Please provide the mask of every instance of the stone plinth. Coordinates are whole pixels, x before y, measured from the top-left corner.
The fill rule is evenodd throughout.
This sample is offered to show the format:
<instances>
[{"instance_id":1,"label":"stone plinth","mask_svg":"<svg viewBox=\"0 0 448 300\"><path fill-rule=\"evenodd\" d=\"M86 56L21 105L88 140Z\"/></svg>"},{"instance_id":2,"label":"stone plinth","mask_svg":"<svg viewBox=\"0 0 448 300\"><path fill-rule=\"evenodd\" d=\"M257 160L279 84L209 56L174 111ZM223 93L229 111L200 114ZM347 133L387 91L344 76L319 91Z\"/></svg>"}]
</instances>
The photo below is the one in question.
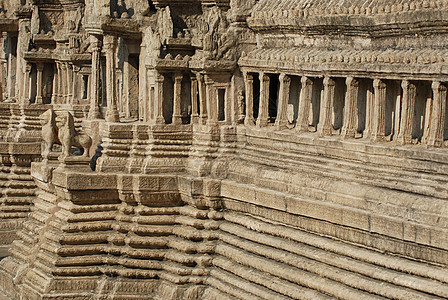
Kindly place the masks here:
<instances>
[{"instance_id":1,"label":"stone plinth","mask_svg":"<svg viewBox=\"0 0 448 300\"><path fill-rule=\"evenodd\" d=\"M10 143L4 142L0 144L1 158L0 185L2 189L0 213L0 256L6 256L13 240L17 239L17 233L22 227L23 222L27 219L28 215L31 210L32 202L35 195L36 186L30 175L30 166L32 162L40 160L40 143Z\"/></svg>"}]
</instances>

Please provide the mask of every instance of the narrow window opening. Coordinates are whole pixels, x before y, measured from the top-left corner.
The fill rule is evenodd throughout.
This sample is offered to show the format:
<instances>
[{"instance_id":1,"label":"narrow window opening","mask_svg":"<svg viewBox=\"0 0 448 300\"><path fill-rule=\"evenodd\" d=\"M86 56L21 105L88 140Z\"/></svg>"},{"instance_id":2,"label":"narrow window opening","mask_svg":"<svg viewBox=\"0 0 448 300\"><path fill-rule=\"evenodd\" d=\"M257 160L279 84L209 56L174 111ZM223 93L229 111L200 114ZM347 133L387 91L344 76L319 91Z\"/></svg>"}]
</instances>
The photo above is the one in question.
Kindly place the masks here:
<instances>
[{"instance_id":1,"label":"narrow window opening","mask_svg":"<svg viewBox=\"0 0 448 300\"><path fill-rule=\"evenodd\" d=\"M386 80L386 96L385 119L385 136L389 137L391 141L398 136L402 98L402 93L401 82L394 80Z\"/></svg>"},{"instance_id":2,"label":"narrow window opening","mask_svg":"<svg viewBox=\"0 0 448 300\"><path fill-rule=\"evenodd\" d=\"M88 86L88 82L89 76L87 75L83 75L82 78L83 82L82 99L87 99L88 95L87 96Z\"/></svg>"},{"instance_id":3,"label":"narrow window opening","mask_svg":"<svg viewBox=\"0 0 448 300\"><path fill-rule=\"evenodd\" d=\"M301 93L301 78L297 76L291 76L291 82L290 89L289 100L288 104L292 104L293 106L293 115L291 116L288 115L288 121L291 122L295 122L296 119L297 121L298 115L299 105ZM290 120L291 117L294 120Z\"/></svg>"},{"instance_id":4,"label":"narrow window opening","mask_svg":"<svg viewBox=\"0 0 448 300\"><path fill-rule=\"evenodd\" d=\"M323 78L317 78L312 81L314 82L312 92L311 106L310 108L311 110L309 114L309 125L313 127L315 131L319 122L320 114L321 97L323 96Z\"/></svg>"},{"instance_id":5,"label":"narrow window opening","mask_svg":"<svg viewBox=\"0 0 448 300\"><path fill-rule=\"evenodd\" d=\"M257 74L252 74L253 76L253 113L254 119L255 121L258 117L259 110L260 92L260 82L259 75Z\"/></svg>"},{"instance_id":6,"label":"narrow window opening","mask_svg":"<svg viewBox=\"0 0 448 300\"><path fill-rule=\"evenodd\" d=\"M276 119L277 115L278 102L279 90L279 75L275 74L271 74L273 75L269 75L270 79L269 86L269 102L268 106L269 114L269 121L270 123L274 123Z\"/></svg>"},{"instance_id":7,"label":"narrow window opening","mask_svg":"<svg viewBox=\"0 0 448 300\"><path fill-rule=\"evenodd\" d=\"M224 89L218 89L218 121L225 121L225 102L226 90Z\"/></svg>"},{"instance_id":8,"label":"narrow window opening","mask_svg":"<svg viewBox=\"0 0 448 300\"><path fill-rule=\"evenodd\" d=\"M432 90L430 82L425 82L422 81L414 83L416 88L413 122L412 138L417 140L421 142L422 138L429 132L430 120L430 109L432 98Z\"/></svg>"},{"instance_id":9,"label":"narrow window opening","mask_svg":"<svg viewBox=\"0 0 448 300\"><path fill-rule=\"evenodd\" d=\"M150 100L149 98L150 104L150 118L153 120L155 117L155 111L154 113L155 107L154 108L155 98L155 89L156 88L152 87L150 89Z\"/></svg>"}]
</instances>

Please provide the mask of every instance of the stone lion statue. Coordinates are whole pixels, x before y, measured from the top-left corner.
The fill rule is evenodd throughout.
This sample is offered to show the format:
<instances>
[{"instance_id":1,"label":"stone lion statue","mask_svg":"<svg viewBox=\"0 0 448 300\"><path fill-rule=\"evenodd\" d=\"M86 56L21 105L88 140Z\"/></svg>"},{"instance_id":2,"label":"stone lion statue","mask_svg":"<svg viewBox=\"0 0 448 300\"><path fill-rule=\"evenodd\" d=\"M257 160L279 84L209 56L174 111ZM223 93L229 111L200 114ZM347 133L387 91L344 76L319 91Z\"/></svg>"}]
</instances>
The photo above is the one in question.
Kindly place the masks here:
<instances>
[{"instance_id":1,"label":"stone lion statue","mask_svg":"<svg viewBox=\"0 0 448 300\"><path fill-rule=\"evenodd\" d=\"M92 140L87 134L76 133L75 128L73 115L69 112L65 111L66 112L62 112L56 116L56 126L58 129L58 138L61 144L62 148L62 159L71 155L71 147L73 146L78 147L83 149L83 157L89 157L89 150L92 144Z\"/></svg>"},{"instance_id":2,"label":"stone lion statue","mask_svg":"<svg viewBox=\"0 0 448 300\"><path fill-rule=\"evenodd\" d=\"M52 150L54 144L60 144L57 131L56 124L56 113L51 109L49 109L40 116L40 120L42 127L42 141L43 139L42 148L42 157L47 160L49 155Z\"/></svg>"},{"instance_id":3,"label":"stone lion statue","mask_svg":"<svg viewBox=\"0 0 448 300\"><path fill-rule=\"evenodd\" d=\"M70 112L61 112L56 114L52 109L49 109L40 116L40 119L42 127L42 157L47 160L49 155L52 150L54 144L60 144L62 147L62 153L59 159L63 159L71 155L71 147L74 146L83 149L83 157L89 157L89 150L93 141L87 134L78 133L75 131L74 118Z\"/></svg>"}]
</instances>

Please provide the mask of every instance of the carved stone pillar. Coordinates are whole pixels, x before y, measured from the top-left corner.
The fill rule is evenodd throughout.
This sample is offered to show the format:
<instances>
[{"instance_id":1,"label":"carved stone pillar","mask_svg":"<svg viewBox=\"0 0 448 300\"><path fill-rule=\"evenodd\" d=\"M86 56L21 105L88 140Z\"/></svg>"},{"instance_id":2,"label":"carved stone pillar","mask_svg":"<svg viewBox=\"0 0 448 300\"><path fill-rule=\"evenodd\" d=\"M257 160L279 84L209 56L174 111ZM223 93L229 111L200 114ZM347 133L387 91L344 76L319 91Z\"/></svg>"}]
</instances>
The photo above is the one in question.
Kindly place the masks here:
<instances>
[{"instance_id":1,"label":"carved stone pillar","mask_svg":"<svg viewBox=\"0 0 448 300\"><path fill-rule=\"evenodd\" d=\"M346 85L347 89L345 97L344 118L344 122L341 134L344 138L354 138L357 131L357 114L358 112L357 105L359 82L352 77L348 77L346 80Z\"/></svg>"},{"instance_id":2,"label":"carved stone pillar","mask_svg":"<svg viewBox=\"0 0 448 300\"><path fill-rule=\"evenodd\" d=\"M66 94L66 104L70 104L72 103L73 91L72 93L73 81L73 71L72 67L68 62L66 65L66 80L67 78L66 89L67 93Z\"/></svg>"},{"instance_id":3,"label":"carved stone pillar","mask_svg":"<svg viewBox=\"0 0 448 300\"><path fill-rule=\"evenodd\" d=\"M90 36L91 41L92 61L91 67L90 86L90 106L88 116L89 119L100 119L99 105L100 107L100 94L99 90L100 80L100 62L101 46L99 38L96 36Z\"/></svg>"},{"instance_id":4,"label":"carved stone pillar","mask_svg":"<svg viewBox=\"0 0 448 300\"><path fill-rule=\"evenodd\" d=\"M7 58L6 58L8 53L5 51L7 47L7 32L1 32L1 36L0 41L1 48L0 55L1 53L0 62L0 101L1 101L5 100L6 94L4 96L4 93L7 89Z\"/></svg>"},{"instance_id":5,"label":"carved stone pillar","mask_svg":"<svg viewBox=\"0 0 448 300\"><path fill-rule=\"evenodd\" d=\"M309 123L309 117L310 107L312 99L313 81L305 76L301 76L301 91L299 103L298 114L296 125L296 130L299 132L308 132Z\"/></svg>"},{"instance_id":6,"label":"carved stone pillar","mask_svg":"<svg viewBox=\"0 0 448 300\"><path fill-rule=\"evenodd\" d=\"M416 93L416 86L412 84L407 80L403 80L401 84L402 90L403 88L402 105L399 132L397 140L399 143L404 144L411 143L412 141L413 120L414 114L415 101Z\"/></svg>"},{"instance_id":7,"label":"carved stone pillar","mask_svg":"<svg viewBox=\"0 0 448 300\"><path fill-rule=\"evenodd\" d=\"M17 49L16 74L15 91L15 95L19 98L21 103L29 102L29 75L27 71L31 69L31 66L28 66L28 64L23 57L23 53L28 50L29 43L31 36L31 34L29 30L30 26L30 19L19 19L19 31L17 45ZM26 89L22 88L26 87Z\"/></svg>"},{"instance_id":8,"label":"carved stone pillar","mask_svg":"<svg viewBox=\"0 0 448 300\"><path fill-rule=\"evenodd\" d=\"M37 63L36 65L37 73L36 92L36 99L35 103L37 104L41 104L43 103L42 92L42 77L44 66L44 64L42 63Z\"/></svg>"},{"instance_id":9,"label":"carved stone pillar","mask_svg":"<svg viewBox=\"0 0 448 300\"><path fill-rule=\"evenodd\" d=\"M370 89L369 88L366 92L366 111L365 128L363 132L363 138L370 138L373 132L374 118L374 92Z\"/></svg>"},{"instance_id":10,"label":"carved stone pillar","mask_svg":"<svg viewBox=\"0 0 448 300\"><path fill-rule=\"evenodd\" d=\"M62 63L58 62L57 64L58 72L58 93L57 99L59 100L57 102L58 104L63 103L64 92L63 85L64 76L63 72Z\"/></svg>"},{"instance_id":11,"label":"carved stone pillar","mask_svg":"<svg viewBox=\"0 0 448 300\"><path fill-rule=\"evenodd\" d=\"M106 96L107 104L106 118L105 118L107 122L119 122L119 115L117 102L116 83L116 71L115 73L116 58L117 40L116 36L110 35L106 35L103 40L105 52L106 52L106 82L107 92Z\"/></svg>"},{"instance_id":12,"label":"carved stone pillar","mask_svg":"<svg viewBox=\"0 0 448 300\"><path fill-rule=\"evenodd\" d=\"M269 92L270 80L269 76L264 73L260 73L260 93L259 108L259 112L257 120L257 127L266 127L269 121Z\"/></svg>"},{"instance_id":13,"label":"carved stone pillar","mask_svg":"<svg viewBox=\"0 0 448 300\"><path fill-rule=\"evenodd\" d=\"M384 140L385 136L385 118L386 96L386 84L379 79L375 79L373 84L374 88L374 108L372 130L373 128L372 137L375 140Z\"/></svg>"},{"instance_id":14,"label":"carved stone pillar","mask_svg":"<svg viewBox=\"0 0 448 300\"><path fill-rule=\"evenodd\" d=\"M155 99L156 119L156 123L159 124L164 124L165 120L163 114L163 92L164 80L164 76L160 74L158 74L155 79Z\"/></svg>"},{"instance_id":15,"label":"carved stone pillar","mask_svg":"<svg viewBox=\"0 0 448 300\"><path fill-rule=\"evenodd\" d=\"M145 41L143 38L140 46L139 65L139 80L138 84L139 86L138 109L138 119L146 121L149 119L148 109L149 105L149 96L147 84L147 70L145 64L145 57L144 53L146 53L146 48Z\"/></svg>"},{"instance_id":16,"label":"carved stone pillar","mask_svg":"<svg viewBox=\"0 0 448 300\"><path fill-rule=\"evenodd\" d=\"M432 83L433 97L433 102L431 115L431 119L429 131L429 135L427 144L431 146L439 147L443 145L444 139L444 132L446 113L447 91L447 87L443 85L440 82L436 81Z\"/></svg>"},{"instance_id":17,"label":"carved stone pillar","mask_svg":"<svg viewBox=\"0 0 448 300\"><path fill-rule=\"evenodd\" d=\"M176 73L174 76L174 91L173 110L172 123L175 124L182 124L181 104L182 92L182 81L183 77L182 73Z\"/></svg>"},{"instance_id":18,"label":"carved stone pillar","mask_svg":"<svg viewBox=\"0 0 448 300\"><path fill-rule=\"evenodd\" d=\"M318 130L319 136L331 135L333 127L332 122L332 112L334 103L335 83L330 77L325 77L323 83L324 87L322 101L320 111L320 117L318 126Z\"/></svg>"},{"instance_id":19,"label":"carved stone pillar","mask_svg":"<svg viewBox=\"0 0 448 300\"><path fill-rule=\"evenodd\" d=\"M208 117L207 110L207 106L206 101L207 103L206 94L206 89L203 75L199 73L197 73L198 84L199 96L200 110L200 114L201 124L205 124Z\"/></svg>"},{"instance_id":20,"label":"carved stone pillar","mask_svg":"<svg viewBox=\"0 0 448 300\"><path fill-rule=\"evenodd\" d=\"M291 78L285 74L281 73L279 77L280 86L279 87L278 108L276 121L275 123L275 127L277 130L281 130L287 127L288 122L287 117L287 106L288 106L290 90Z\"/></svg>"},{"instance_id":21,"label":"carved stone pillar","mask_svg":"<svg viewBox=\"0 0 448 300\"><path fill-rule=\"evenodd\" d=\"M31 64L27 63L26 64L23 72L24 76L23 83L23 88L21 100L22 105L29 105L30 103L30 91L31 71L32 67Z\"/></svg>"},{"instance_id":22,"label":"carved stone pillar","mask_svg":"<svg viewBox=\"0 0 448 300\"><path fill-rule=\"evenodd\" d=\"M253 75L249 74L250 73L244 72L244 77L246 93L245 102L246 100L246 107L245 118L244 122L245 126L253 126L255 123L254 119L253 106Z\"/></svg>"},{"instance_id":23,"label":"carved stone pillar","mask_svg":"<svg viewBox=\"0 0 448 300\"><path fill-rule=\"evenodd\" d=\"M215 124L218 120L217 103L217 99L216 90L213 85L213 80L207 75L204 76L206 94L206 98L207 116L208 116L207 120L207 124Z\"/></svg>"},{"instance_id":24,"label":"carved stone pillar","mask_svg":"<svg viewBox=\"0 0 448 300\"><path fill-rule=\"evenodd\" d=\"M7 96L6 94L7 99L11 101L13 98L17 98L18 95L15 93L15 89L17 74L17 57L13 55L12 56L13 48L14 46L12 42L12 38L8 38L8 69L7 74L8 72L7 81Z\"/></svg>"},{"instance_id":25,"label":"carved stone pillar","mask_svg":"<svg viewBox=\"0 0 448 300\"><path fill-rule=\"evenodd\" d=\"M67 64L65 63L60 63L61 73L61 80L60 84L61 88L61 96L60 103L64 104L67 103L68 92L67 81L68 83L67 74Z\"/></svg>"},{"instance_id":26,"label":"carved stone pillar","mask_svg":"<svg viewBox=\"0 0 448 300\"><path fill-rule=\"evenodd\" d=\"M79 66L73 65L72 68L72 75L73 81L72 79L71 87L72 95L70 100L72 105L73 104L75 103L75 99L79 101L81 98L82 100L82 94L81 96L82 89L79 84L80 84L80 79L81 77L79 73L81 69L80 68Z\"/></svg>"},{"instance_id":27,"label":"carved stone pillar","mask_svg":"<svg viewBox=\"0 0 448 300\"><path fill-rule=\"evenodd\" d=\"M55 104L56 102L57 104L58 88L58 75L59 77L57 65L55 62L53 69L53 77L52 90L51 103Z\"/></svg>"},{"instance_id":28,"label":"carved stone pillar","mask_svg":"<svg viewBox=\"0 0 448 300\"><path fill-rule=\"evenodd\" d=\"M198 111L198 100L197 102L198 96L198 82L197 78L193 75L190 77L191 83L191 98L192 114L191 116L193 125L194 124L197 124L199 116Z\"/></svg>"}]
</instances>

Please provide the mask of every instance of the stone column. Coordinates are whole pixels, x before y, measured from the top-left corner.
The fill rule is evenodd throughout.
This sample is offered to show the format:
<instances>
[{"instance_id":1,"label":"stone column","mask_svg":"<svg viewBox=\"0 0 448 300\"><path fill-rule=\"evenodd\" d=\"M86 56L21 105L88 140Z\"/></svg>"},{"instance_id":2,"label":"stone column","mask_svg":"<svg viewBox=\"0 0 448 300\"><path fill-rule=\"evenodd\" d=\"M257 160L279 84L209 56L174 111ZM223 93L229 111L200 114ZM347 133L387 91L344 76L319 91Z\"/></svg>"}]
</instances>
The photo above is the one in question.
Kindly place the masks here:
<instances>
[{"instance_id":1,"label":"stone column","mask_svg":"<svg viewBox=\"0 0 448 300\"><path fill-rule=\"evenodd\" d=\"M332 113L334 102L335 82L329 77L325 77L323 83L324 87L322 101L320 111L320 117L318 127L318 132L319 136L331 135L333 127L332 122Z\"/></svg>"},{"instance_id":2,"label":"stone column","mask_svg":"<svg viewBox=\"0 0 448 300\"><path fill-rule=\"evenodd\" d=\"M66 85L67 95L66 100L66 104L72 104L73 100L72 102L73 93L72 90L74 78L73 80L73 71L72 66L68 63L66 63L66 77L67 81Z\"/></svg>"},{"instance_id":3,"label":"stone column","mask_svg":"<svg viewBox=\"0 0 448 300\"><path fill-rule=\"evenodd\" d=\"M174 76L174 91L173 110L172 123L175 124L182 124L181 104L182 92L181 94L182 88L182 81L183 77L182 73L176 73Z\"/></svg>"},{"instance_id":4,"label":"stone column","mask_svg":"<svg viewBox=\"0 0 448 300\"><path fill-rule=\"evenodd\" d=\"M444 132L446 113L447 91L447 87L443 85L440 82L436 81L432 83L433 97L433 101L430 126L429 130L428 145L438 147L443 146L444 140Z\"/></svg>"},{"instance_id":5,"label":"stone column","mask_svg":"<svg viewBox=\"0 0 448 300\"><path fill-rule=\"evenodd\" d=\"M374 104L373 119L372 130L373 128L372 136L373 140L384 140L385 136L385 118L386 96L386 84L379 79L375 79L373 84L374 88Z\"/></svg>"},{"instance_id":6,"label":"stone column","mask_svg":"<svg viewBox=\"0 0 448 300\"><path fill-rule=\"evenodd\" d=\"M67 64L65 63L60 63L61 77L60 84L62 93L61 95L61 99L60 103L63 104L67 103L68 92L67 81L68 83L67 74Z\"/></svg>"},{"instance_id":7,"label":"stone column","mask_svg":"<svg viewBox=\"0 0 448 300\"><path fill-rule=\"evenodd\" d=\"M26 63L24 67L24 71L23 72L24 76L23 81L23 88L21 100L21 104L24 105L29 105L30 103L30 83L31 77L30 75L32 67L30 63Z\"/></svg>"},{"instance_id":8,"label":"stone column","mask_svg":"<svg viewBox=\"0 0 448 300\"><path fill-rule=\"evenodd\" d=\"M18 99L17 98L18 95L15 93L15 89L17 72L17 57L12 54L13 48L12 42L10 36L8 39L8 69L7 74L8 72L7 81L7 98L10 102L14 98Z\"/></svg>"},{"instance_id":9,"label":"stone column","mask_svg":"<svg viewBox=\"0 0 448 300\"><path fill-rule=\"evenodd\" d=\"M367 138L371 137L373 130L374 116L374 95L373 90L369 89L365 92L367 93L366 98L366 111L365 128L363 132L363 138Z\"/></svg>"},{"instance_id":10,"label":"stone column","mask_svg":"<svg viewBox=\"0 0 448 300\"><path fill-rule=\"evenodd\" d=\"M115 68L116 64L116 58L117 40L116 36L110 35L106 35L103 40L104 45L103 46L105 50L106 54L106 83L107 91L106 97L107 105L106 118L105 118L107 122L119 122L119 115L117 102L116 83L116 72Z\"/></svg>"},{"instance_id":11,"label":"stone column","mask_svg":"<svg viewBox=\"0 0 448 300\"><path fill-rule=\"evenodd\" d=\"M89 38L91 39L92 63L91 65L90 88L90 106L88 116L89 119L100 119L100 113L99 109L100 103L100 95L99 91L100 79L100 64L101 46L99 38L93 35Z\"/></svg>"},{"instance_id":12,"label":"stone column","mask_svg":"<svg viewBox=\"0 0 448 300\"><path fill-rule=\"evenodd\" d=\"M407 80L402 80L401 86L403 91L402 96L402 106L400 120L399 133L397 139L398 142L402 144L408 144L412 142L412 138L413 122L415 102L416 92L416 86L412 84Z\"/></svg>"},{"instance_id":13,"label":"stone column","mask_svg":"<svg viewBox=\"0 0 448 300\"><path fill-rule=\"evenodd\" d=\"M57 81L58 87L58 92L57 99L58 99L57 103L60 104L63 102L64 91L63 88L63 82L64 76L61 62L59 62L57 63L58 73L58 83Z\"/></svg>"},{"instance_id":14,"label":"stone column","mask_svg":"<svg viewBox=\"0 0 448 300\"><path fill-rule=\"evenodd\" d=\"M260 91L259 108L259 112L256 124L257 124L257 127L266 127L269 121L269 92L270 80L269 76L264 73L260 73Z\"/></svg>"},{"instance_id":15,"label":"stone column","mask_svg":"<svg viewBox=\"0 0 448 300\"><path fill-rule=\"evenodd\" d=\"M59 77L56 61L53 68L53 86L52 90L51 103L53 104L57 103L58 87L58 75Z\"/></svg>"},{"instance_id":16,"label":"stone column","mask_svg":"<svg viewBox=\"0 0 448 300\"><path fill-rule=\"evenodd\" d=\"M148 106L149 108L149 96L147 84L147 70L145 65L145 61L146 55L145 57L146 49L145 41L143 38L140 46L139 65L139 79L138 86L139 84L138 111L138 119L147 121L149 119L149 115L147 115L149 111Z\"/></svg>"},{"instance_id":17,"label":"stone column","mask_svg":"<svg viewBox=\"0 0 448 300\"><path fill-rule=\"evenodd\" d=\"M79 101L84 96L80 93L84 90L81 86L83 83L82 79L82 75L80 75L80 71L81 69L79 66L73 65L72 72L72 78L73 78L71 86L72 93L71 100L71 104L75 104L75 99Z\"/></svg>"},{"instance_id":18,"label":"stone column","mask_svg":"<svg viewBox=\"0 0 448 300\"><path fill-rule=\"evenodd\" d=\"M245 126L252 126L255 124L253 110L253 80L253 75L250 74L246 72L244 74L245 87L246 93L245 97L246 105L245 119L244 122Z\"/></svg>"},{"instance_id":19,"label":"stone column","mask_svg":"<svg viewBox=\"0 0 448 300\"><path fill-rule=\"evenodd\" d=\"M0 63L0 100L1 102L5 100L4 93L6 94L7 86L7 58L6 60L7 52L7 32L1 32L0 45L1 49L0 54L1 52Z\"/></svg>"},{"instance_id":20,"label":"stone column","mask_svg":"<svg viewBox=\"0 0 448 300\"><path fill-rule=\"evenodd\" d=\"M357 105L359 82L352 77L348 77L346 80L346 85L347 89L345 97L344 118L344 122L341 134L344 138L354 138L357 131L357 118L358 112Z\"/></svg>"},{"instance_id":21,"label":"stone column","mask_svg":"<svg viewBox=\"0 0 448 300\"><path fill-rule=\"evenodd\" d=\"M197 78L193 75L190 77L191 83L191 99L192 113L191 117L192 121L193 124L197 124L199 116L198 111L198 100L197 102L198 96L198 82Z\"/></svg>"},{"instance_id":22,"label":"stone column","mask_svg":"<svg viewBox=\"0 0 448 300\"><path fill-rule=\"evenodd\" d=\"M16 77L15 88L15 95L19 98L22 103L27 102L29 103L29 74L25 74L27 69L28 69L28 64L23 57L23 53L28 50L28 47L31 36L31 34L29 30L30 26L30 19L19 19L19 31L17 45ZM26 97L28 99L25 101ZM24 90L24 86L26 89Z\"/></svg>"},{"instance_id":23,"label":"stone column","mask_svg":"<svg viewBox=\"0 0 448 300\"><path fill-rule=\"evenodd\" d=\"M206 89L203 75L199 73L197 73L198 87L199 96L200 112L200 118L201 122L204 126L208 117L207 113L207 109L206 100L207 102L206 95Z\"/></svg>"},{"instance_id":24,"label":"stone column","mask_svg":"<svg viewBox=\"0 0 448 300\"><path fill-rule=\"evenodd\" d=\"M36 92L36 99L35 103L37 104L41 104L43 103L42 92L42 77L44 66L44 64L42 63L37 63L36 65L37 73Z\"/></svg>"},{"instance_id":25,"label":"stone column","mask_svg":"<svg viewBox=\"0 0 448 300\"><path fill-rule=\"evenodd\" d=\"M205 93L206 97L205 98L207 110L207 124L214 124L216 123L218 119L217 106L217 99L216 90L213 85L213 80L207 75L204 76L205 88Z\"/></svg>"},{"instance_id":26,"label":"stone column","mask_svg":"<svg viewBox=\"0 0 448 300\"><path fill-rule=\"evenodd\" d=\"M308 132L309 122L309 116L311 101L312 101L313 81L305 76L301 76L301 91L300 98L299 102L298 115L296 123L296 130L299 132Z\"/></svg>"},{"instance_id":27,"label":"stone column","mask_svg":"<svg viewBox=\"0 0 448 300\"><path fill-rule=\"evenodd\" d=\"M163 114L163 102L164 104L163 98L163 94L164 76L160 74L157 74L155 80L155 99L156 119L156 123L159 124L164 124L165 120Z\"/></svg>"},{"instance_id":28,"label":"stone column","mask_svg":"<svg viewBox=\"0 0 448 300\"><path fill-rule=\"evenodd\" d=\"M280 86L279 87L278 108L276 121L275 122L275 126L276 130L281 130L287 127L288 122L287 117L287 108L289 100L290 90L291 78L282 72L279 77Z\"/></svg>"}]
</instances>

